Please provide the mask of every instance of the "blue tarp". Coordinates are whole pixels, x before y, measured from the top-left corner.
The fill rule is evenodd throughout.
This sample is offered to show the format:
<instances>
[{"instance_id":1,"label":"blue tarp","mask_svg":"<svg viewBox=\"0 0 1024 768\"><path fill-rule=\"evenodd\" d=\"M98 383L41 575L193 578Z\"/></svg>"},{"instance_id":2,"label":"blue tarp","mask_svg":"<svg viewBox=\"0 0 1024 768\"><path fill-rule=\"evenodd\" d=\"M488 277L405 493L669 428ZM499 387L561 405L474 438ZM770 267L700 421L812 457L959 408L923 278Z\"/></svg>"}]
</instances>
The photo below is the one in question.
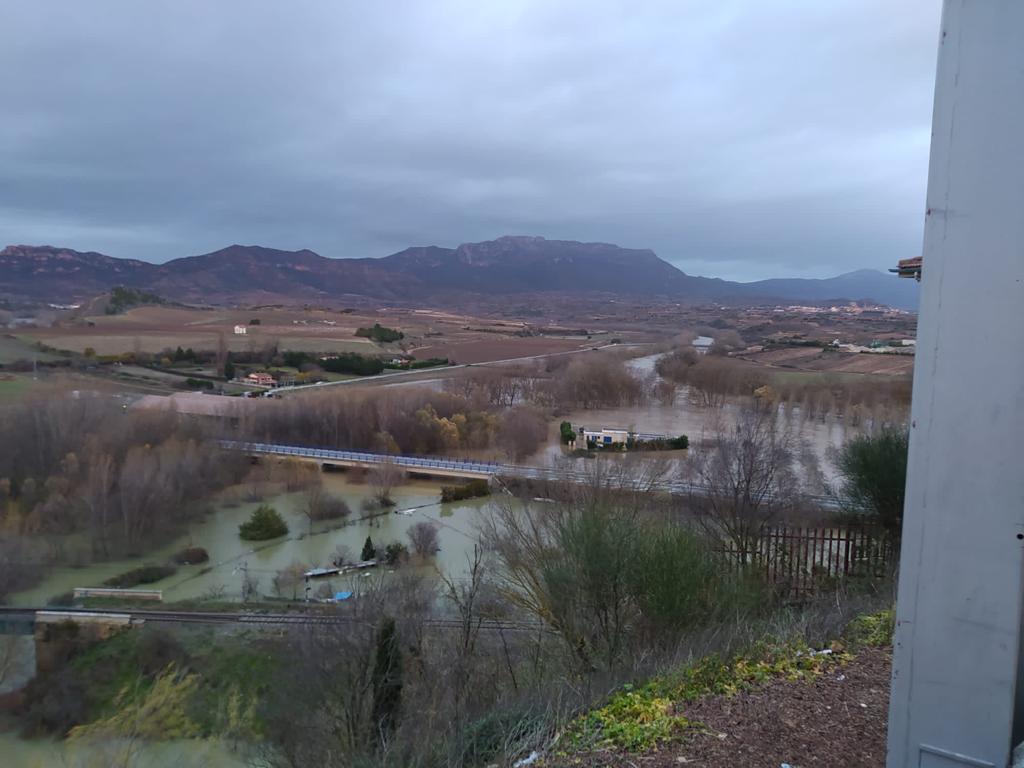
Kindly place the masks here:
<instances>
[{"instance_id":1,"label":"blue tarp","mask_svg":"<svg viewBox=\"0 0 1024 768\"><path fill-rule=\"evenodd\" d=\"M348 599L352 596L352 592L345 591L343 592L339 592L335 593L334 600L337 601L343 601Z\"/></svg>"}]
</instances>

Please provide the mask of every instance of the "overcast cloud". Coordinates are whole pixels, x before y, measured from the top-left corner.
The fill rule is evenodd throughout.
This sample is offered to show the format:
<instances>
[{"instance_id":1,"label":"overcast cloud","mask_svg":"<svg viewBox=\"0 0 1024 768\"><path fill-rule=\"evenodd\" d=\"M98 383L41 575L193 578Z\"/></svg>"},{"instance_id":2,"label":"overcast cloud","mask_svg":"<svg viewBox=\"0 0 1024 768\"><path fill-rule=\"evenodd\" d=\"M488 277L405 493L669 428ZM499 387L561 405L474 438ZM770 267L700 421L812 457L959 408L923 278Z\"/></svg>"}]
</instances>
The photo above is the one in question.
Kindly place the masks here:
<instances>
[{"instance_id":1,"label":"overcast cloud","mask_svg":"<svg viewBox=\"0 0 1024 768\"><path fill-rule=\"evenodd\" d=\"M156 261L213 250L234 242L291 249L307 247L329 257L382 256L410 245L446 245L519 233L647 247L691 273L742 279L797 275L824 276L863 267L885 268L920 250L940 1L934 0L683 1L531 0L325 2L44 2L5 2L0 21L0 243L52 244Z\"/></svg>"}]
</instances>

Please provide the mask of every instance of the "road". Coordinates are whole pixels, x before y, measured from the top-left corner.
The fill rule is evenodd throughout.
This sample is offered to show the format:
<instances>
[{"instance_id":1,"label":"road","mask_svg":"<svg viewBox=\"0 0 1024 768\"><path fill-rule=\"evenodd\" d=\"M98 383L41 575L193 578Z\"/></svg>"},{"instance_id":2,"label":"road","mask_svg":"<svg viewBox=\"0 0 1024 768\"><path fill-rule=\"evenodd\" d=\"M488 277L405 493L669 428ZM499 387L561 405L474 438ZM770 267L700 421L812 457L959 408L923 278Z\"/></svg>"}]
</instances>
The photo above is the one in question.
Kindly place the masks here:
<instances>
[{"instance_id":1,"label":"road","mask_svg":"<svg viewBox=\"0 0 1024 768\"><path fill-rule=\"evenodd\" d=\"M413 376L433 376L455 370L527 362L561 356L621 347L648 346L653 343L635 343L627 344L609 343L597 346L536 355L475 363L466 363L433 368L400 371L372 376L285 387L279 387L269 391L275 394L288 395L296 392L321 389L336 386L375 384Z\"/></svg>"},{"instance_id":2,"label":"road","mask_svg":"<svg viewBox=\"0 0 1024 768\"><path fill-rule=\"evenodd\" d=\"M220 445L225 449L245 452L251 455L291 456L327 463L335 462L340 464L370 466L390 463L408 470L468 477L505 477L570 483L584 485L594 482L593 474L585 471L567 468L539 467L492 462L484 462L455 458L437 458L418 456L381 454L266 443L252 443L221 440ZM709 490L707 486L674 479L623 478L616 476L616 487L626 486L635 490L667 492L676 495L708 496ZM806 501L823 509L835 510L839 507L835 498L823 496L805 496Z\"/></svg>"}]
</instances>

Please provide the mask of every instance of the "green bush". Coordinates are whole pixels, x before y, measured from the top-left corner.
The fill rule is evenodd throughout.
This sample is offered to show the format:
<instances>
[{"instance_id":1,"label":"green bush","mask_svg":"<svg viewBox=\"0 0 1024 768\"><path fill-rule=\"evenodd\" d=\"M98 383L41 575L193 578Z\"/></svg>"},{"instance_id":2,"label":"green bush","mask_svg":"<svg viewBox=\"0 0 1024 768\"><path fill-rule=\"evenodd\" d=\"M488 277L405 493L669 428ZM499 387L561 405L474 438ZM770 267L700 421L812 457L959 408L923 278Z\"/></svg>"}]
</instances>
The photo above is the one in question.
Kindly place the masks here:
<instances>
[{"instance_id":1,"label":"green bush","mask_svg":"<svg viewBox=\"0 0 1024 768\"><path fill-rule=\"evenodd\" d=\"M637 538L629 587L647 624L657 632L671 631L703 625L717 617L737 609L753 609L761 600L765 592L758 582L745 580L728 572L703 539L689 528L672 524L644 529Z\"/></svg>"},{"instance_id":2,"label":"green bush","mask_svg":"<svg viewBox=\"0 0 1024 768\"><path fill-rule=\"evenodd\" d=\"M441 491L441 501L444 503L488 496L491 492L488 481L484 479L478 479L459 486L442 486Z\"/></svg>"},{"instance_id":3,"label":"green bush","mask_svg":"<svg viewBox=\"0 0 1024 768\"><path fill-rule=\"evenodd\" d=\"M287 525L278 512L267 504L259 506L252 514L249 520L239 526L239 536L245 540L259 541L272 539L287 535L289 530Z\"/></svg>"},{"instance_id":4,"label":"green bush","mask_svg":"<svg viewBox=\"0 0 1024 768\"><path fill-rule=\"evenodd\" d=\"M902 520L906 480L909 434L906 430L887 427L872 435L861 435L846 442L839 453L837 467L842 478L841 493L848 505L855 511L866 511L894 536L899 537Z\"/></svg>"},{"instance_id":5,"label":"green bush","mask_svg":"<svg viewBox=\"0 0 1024 768\"><path fill-rule=\"evenodd\" d=\"M562 421L560 425L560 436L563 444L567 444L574 441L576 437L576 434L573 429L572 424L568 421Z\"/></svg>"},{"instance_id":6,"label":"green bush","mask_svg":"<svg viewBox=\"0 0 1024 768\"><path fill-rule=\"evenodd\" d=\"M383 562L389 566L395 566L408 559L409 553L408 548L402 542L391 542L384 549Z\"/></svg>"},{"instance_id":7,"label":"green bush","mask_svg":"<svg viewBox=\"0 0 1024 768\"><path fill-rule=\"evenodd\" d=\"M372 327L361 327L357 329L355 335L359 337L369 338L374 341L387 343L401 340L405 337L401 331L383 326L376 322Z\"/></svg>"},{"instance_id":8,"label":"green bush","mask_svg":"<svg viewBox=\"0 0 1024 768\"><path fill-rule=\"evenodd\" d=\"M116 588L127 589L143 584L149 584L159 581L176 573L176 567L169 565L145 565L103 581L104 586Z\"/></svg>"},{"instance_id":9,"label":"green bush","mask_svg":"<svg viewBox=\"0 0 1024 768\"><path fill-rule=\"evenodd\" d=\"M110 299L105 310L105 314L112 315L120 314L133 307L143 304L162 304L166 301L159 296L150 292L128 288L121 286L115 286L111 291Z\"/></svg>"}]
</instances>

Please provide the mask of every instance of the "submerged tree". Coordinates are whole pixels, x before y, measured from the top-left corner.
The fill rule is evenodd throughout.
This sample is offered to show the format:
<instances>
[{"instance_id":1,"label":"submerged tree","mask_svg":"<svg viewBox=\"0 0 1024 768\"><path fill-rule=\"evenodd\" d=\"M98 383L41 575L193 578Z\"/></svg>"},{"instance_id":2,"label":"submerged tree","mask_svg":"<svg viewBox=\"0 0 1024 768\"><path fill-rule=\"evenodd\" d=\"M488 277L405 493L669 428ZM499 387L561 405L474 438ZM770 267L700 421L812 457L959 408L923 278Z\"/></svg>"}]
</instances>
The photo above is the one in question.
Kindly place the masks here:
<instances>
[{"instance_id":1,"label":"submerged tree","mask_svg":"<svg viewBox=\"0 0 1024 768\"><path fill-rule=\"evenodd\" d=\"M366 561L374 559L376 555L376 550L374 545L370 536L367 536L361 551L361 560Z\"/></svg>"}]
</instances>

